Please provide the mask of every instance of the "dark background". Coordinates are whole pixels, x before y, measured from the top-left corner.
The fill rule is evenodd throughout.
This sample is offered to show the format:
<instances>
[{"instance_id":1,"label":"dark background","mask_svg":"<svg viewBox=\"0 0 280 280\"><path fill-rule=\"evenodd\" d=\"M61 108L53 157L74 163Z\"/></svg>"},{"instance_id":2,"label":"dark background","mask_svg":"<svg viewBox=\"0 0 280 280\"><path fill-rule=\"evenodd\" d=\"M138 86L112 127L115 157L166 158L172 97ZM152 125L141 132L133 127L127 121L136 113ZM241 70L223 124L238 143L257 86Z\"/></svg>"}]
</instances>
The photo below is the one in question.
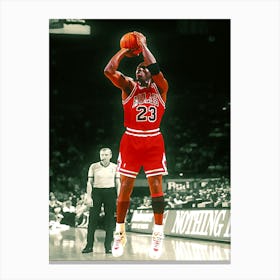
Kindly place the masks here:
<instances>
[{"instance_id":1,"label":"dark background","mask_svg":"<svg viewBox=\"0 0 280 280\"><path fill-rule=\"evenodd\" d=\"M92 32L91 36L50 34L50 190L70 190L77 184L83 187L86 181L88 168L91 163L99 160L99 149L105 145L113 150L113 163L117 160L119 141L123 132L123 115L120 92L103 74L103 70L108 61L119 49L119 41L124 33L135 30L141 32L146 36L148 46L156 58L169 84L166 112L162 121L161 130L164 136L169 174L168 178L230 177L230 20L85 20L91 27ZM141 56L133 58L125 58L118 69L126 75L134 77L136 65L143 60ZM141 171L139 178L145 176Z\"/></svg>"}]
</instances>

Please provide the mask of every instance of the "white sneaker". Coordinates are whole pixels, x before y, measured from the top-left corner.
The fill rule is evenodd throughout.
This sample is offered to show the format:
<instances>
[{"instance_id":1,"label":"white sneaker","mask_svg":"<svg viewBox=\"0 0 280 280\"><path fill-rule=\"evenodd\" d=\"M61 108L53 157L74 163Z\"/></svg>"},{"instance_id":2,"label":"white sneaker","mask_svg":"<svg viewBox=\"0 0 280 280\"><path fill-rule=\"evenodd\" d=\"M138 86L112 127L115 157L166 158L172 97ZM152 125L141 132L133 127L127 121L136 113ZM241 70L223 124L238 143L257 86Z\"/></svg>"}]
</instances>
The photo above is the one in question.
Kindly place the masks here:
<instances>
[{"instance_id":1,"label":"white sneaker","mask_svg":"<svg viewBox=\"0 0 280 280\"><path fill-rule=\"evenodd\" d=\"M154 259L155 259L159 258L162 252L162 248L163 244L164 234L161 232L153 232L152 237L152 242L151 247L149 252L149 256Z\"/></svg>"},{"instance_id":2,"label":"white sneaker","mask_svg":"<svg viewBox=\"0 0 280 280\"><path fill-rule=\"evenodd\" d=\"M114 257L118 257L122 255L123 255L125 245L127 240L126 238L126 234L125 232L121 233L120 232L116 232L114 235L114 241L112 247L112 254Z\"/></svg>"}]
</instances>

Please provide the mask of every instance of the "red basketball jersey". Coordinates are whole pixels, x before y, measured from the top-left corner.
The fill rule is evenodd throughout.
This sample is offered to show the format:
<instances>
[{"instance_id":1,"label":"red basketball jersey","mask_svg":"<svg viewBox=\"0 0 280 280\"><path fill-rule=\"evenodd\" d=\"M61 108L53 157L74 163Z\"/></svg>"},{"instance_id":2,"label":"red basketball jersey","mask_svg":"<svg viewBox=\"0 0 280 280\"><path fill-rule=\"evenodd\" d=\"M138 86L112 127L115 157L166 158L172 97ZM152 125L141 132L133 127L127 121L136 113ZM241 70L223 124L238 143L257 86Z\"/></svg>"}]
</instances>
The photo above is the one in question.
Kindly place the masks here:
<instances>
[{"instance_id":1,"label":"red basketball jersey","mask_svg":"<svg viewBox=\"0 0 280 280\"><path fill-rule=\"evenodd\" d=\"M163 115L165 111L165 103L162 98L155 83L151 83L150 87L142 87L137 83L130 94L126 99L122 101L124 112L124 126L128 128L145 131L148 130L152 130L160 127L161 120Z\"/></svg>"}]
</instances>

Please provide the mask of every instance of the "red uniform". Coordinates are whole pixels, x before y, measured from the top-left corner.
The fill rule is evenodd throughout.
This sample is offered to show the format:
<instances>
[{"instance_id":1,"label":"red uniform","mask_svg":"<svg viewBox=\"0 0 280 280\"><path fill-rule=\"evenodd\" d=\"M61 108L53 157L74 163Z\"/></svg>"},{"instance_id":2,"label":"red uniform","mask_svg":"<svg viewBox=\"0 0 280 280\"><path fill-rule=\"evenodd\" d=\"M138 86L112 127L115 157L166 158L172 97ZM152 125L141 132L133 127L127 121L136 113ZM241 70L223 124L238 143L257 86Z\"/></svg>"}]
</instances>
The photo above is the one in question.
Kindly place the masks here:
<instances>
[{"instance_id":1,"label":"red uniform","mask_svg":"<svg viewBox=\"0 0 280 280\"><path fill-rule=\"evenodd\" d=\"M118 170L120 174L131 177L135 179L142 165L147 177L157 175L166 175L167 173L165 151L163 137L159 129L162 117L165 111L165 104L159 92L155 83L151 83L150 87L142 87L137 83L127 98L122 101L124 112L124 126L127 128L121 140L118 162Z\"/></svg>"}]
</instances>

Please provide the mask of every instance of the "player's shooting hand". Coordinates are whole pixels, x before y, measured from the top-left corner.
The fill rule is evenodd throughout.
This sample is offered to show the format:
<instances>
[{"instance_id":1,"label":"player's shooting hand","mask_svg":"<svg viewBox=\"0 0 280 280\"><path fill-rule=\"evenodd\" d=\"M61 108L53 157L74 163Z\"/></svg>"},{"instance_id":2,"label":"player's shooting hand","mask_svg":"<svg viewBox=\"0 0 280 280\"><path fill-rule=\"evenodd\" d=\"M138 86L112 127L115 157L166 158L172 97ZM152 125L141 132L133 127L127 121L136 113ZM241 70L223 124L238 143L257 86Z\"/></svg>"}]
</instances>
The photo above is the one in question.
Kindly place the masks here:
<instances>
[{"instance_id":1,"label":"player's shooting hand","mask_svg":"<svg viewBox=\"0 0 280 280\"><path fill-rule=\"evenodd\" d=\"M136 54L133 52L137 49L135 49L121 48L121 49L123 52L125 56L130 57L139 56L139 52L138 54Z\"/></svg>"},{"instance_id":2,"label":"player's shooting hand","mask_svg":"<svg viewBox=\"0 0 280 280\"><path fill-rule=\"evenodd\" d=\"M141 33L136 31L132 32L134 33L137 39L137 42L140 47L145 46L147 46L146 37Z\"/></svg>"},{"instance_id":3,"label":"player's shooting hand","mask_svg":"<svg viewBox=\"0 0 280 280\"><path fill-rule=\"evenodd\" d=\"M130 52L131 50L132 49L125 48L121 48L122 53L126 54Z\"/></svg>"},{"instance_id":4,"label":"player's shooting hand","mask_svg":"<svg viewBox=\"0 0 280 280\"><path fill-rule=\"evenodd\" d=\"M138 49L133 49L123 48L120 50L123 50L124 55L128 57L132 57L139 56L140 53L136 53L134 52Z\"/></svg>"}]
</instances>

